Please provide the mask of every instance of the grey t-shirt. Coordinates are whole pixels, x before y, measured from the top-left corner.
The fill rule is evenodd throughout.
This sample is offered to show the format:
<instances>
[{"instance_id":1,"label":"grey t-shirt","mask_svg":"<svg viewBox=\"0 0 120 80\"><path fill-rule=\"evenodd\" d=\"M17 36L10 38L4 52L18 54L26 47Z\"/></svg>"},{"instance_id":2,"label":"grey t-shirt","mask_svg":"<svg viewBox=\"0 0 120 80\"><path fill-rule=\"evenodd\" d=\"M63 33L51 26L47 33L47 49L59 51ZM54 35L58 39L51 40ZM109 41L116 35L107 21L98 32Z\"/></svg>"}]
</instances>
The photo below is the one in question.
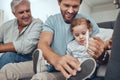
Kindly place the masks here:
<instances>
[{"instance_id":1,"label":"grey t-shirt","mask_svg":"<svg viewBox=\"0 0 120 80\"><path fill-rule=\"evenodd\" d=\"M28 54L32 52L36 49L40 34L40 33L42 30L42 26L43 24L41 20L37 19L34 19L33 17L31 24L25 27L24 28L20 33L18 29L17 19L14 19L7 22L0 26L0 43L4 44L5 43L13 42L13 44L15 48L17 53L26 54Z\"/></svg>"}]
</instances>

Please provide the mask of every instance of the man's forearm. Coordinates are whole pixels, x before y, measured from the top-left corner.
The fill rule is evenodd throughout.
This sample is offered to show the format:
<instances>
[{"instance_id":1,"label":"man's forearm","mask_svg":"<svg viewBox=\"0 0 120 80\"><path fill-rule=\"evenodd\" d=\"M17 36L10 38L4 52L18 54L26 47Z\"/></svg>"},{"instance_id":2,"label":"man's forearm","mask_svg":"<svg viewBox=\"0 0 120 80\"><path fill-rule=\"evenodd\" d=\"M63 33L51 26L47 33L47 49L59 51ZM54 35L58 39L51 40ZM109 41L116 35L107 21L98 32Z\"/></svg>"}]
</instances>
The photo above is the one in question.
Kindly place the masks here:
<instances>
[{"instance_id":1,"label":"man's forearm","mask_svg":"<svg viewBox=\"0 0 120 80\"><path fill-rule=\"evenodd\" d=\"M42 47L38 47L42 50L44 58L51 64L54 65L57 58L58 59L60 56L59 55L55 53L52 49L47 46L43 48L43 45Z\"/></svg>"},{"instance_id":2,"label":"man's forearm","mask_svg":"<svg viewBox=\"0 0 120 80\"><path fill-rule=\"evenodd\" d=\"M16 51L12 42L8 43L7 43L0 45L0 53L5 52L16 52Z\"/></svg>"}]
</instances>

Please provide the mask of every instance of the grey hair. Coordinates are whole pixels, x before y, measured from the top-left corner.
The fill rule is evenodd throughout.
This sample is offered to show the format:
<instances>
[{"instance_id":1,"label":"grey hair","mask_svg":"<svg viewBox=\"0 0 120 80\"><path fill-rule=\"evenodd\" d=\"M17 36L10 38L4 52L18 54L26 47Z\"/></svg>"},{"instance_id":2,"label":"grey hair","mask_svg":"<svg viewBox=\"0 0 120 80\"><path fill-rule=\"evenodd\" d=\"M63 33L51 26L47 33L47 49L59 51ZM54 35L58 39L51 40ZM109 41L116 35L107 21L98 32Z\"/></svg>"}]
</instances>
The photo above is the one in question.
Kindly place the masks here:
<instances>
[{"instance_id":1,"label":"grey hair","mask_svg":"<svg viewBox=\"0 0 120 80\"><path fill-rule=\"evenodd\" d=\"M30 5L30 1L28 0L12 0L11 5L12 12L15 12L15 8L21 3L24 2L28 2Z\"/></svg>"}]
</instances>

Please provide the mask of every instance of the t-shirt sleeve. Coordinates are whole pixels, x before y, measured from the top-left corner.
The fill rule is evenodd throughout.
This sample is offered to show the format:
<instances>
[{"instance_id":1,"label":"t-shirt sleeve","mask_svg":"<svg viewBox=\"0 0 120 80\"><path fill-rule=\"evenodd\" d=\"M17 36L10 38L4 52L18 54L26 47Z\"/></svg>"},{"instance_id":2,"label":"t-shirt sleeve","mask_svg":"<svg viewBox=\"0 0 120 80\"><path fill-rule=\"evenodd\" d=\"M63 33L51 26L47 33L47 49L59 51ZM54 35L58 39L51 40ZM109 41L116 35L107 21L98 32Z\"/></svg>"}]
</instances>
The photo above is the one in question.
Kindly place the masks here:
<instances>
[{"instance_id":1,"label":"t-shirt sleeve","mask_svg":"<svg viewBox=\"0 0 120 80\"><path fill-rule=\"evenodd\" d=\"M45 22L43 26L43 30L41 31L46 31L53 32L54 30L54 20L52 15L49 17L48 18Z\"/></svg>"}]
</instances>

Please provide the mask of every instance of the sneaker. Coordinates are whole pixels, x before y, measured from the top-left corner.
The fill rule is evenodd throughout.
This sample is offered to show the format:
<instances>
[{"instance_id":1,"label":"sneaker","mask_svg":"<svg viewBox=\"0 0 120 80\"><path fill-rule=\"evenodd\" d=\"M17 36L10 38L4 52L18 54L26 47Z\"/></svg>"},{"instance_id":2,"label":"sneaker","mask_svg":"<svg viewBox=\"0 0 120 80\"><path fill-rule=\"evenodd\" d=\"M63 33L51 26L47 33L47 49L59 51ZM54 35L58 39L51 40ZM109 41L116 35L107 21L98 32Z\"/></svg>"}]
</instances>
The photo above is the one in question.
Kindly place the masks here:
<instances>
[{"instance_id":1,"label":"sneaker","mask_svg":"<svg viewBox=\"0 0 120 80\"><path fill-rule=\"evenodd\" d=\"M45 65L45 63L44 59L42 55L42 51L40 49L36 49L38 50L35 50L32 57L33 59L33 70L35 74L41 72L42 72L43 68L42 70L43 67L41 67Z\"/></svg>"},{"instance_id":2,"label":"sneaker","mask_svg":"<svg viewBox=\"0 0 120 80\"><path fill-rule=\"evenodd\" d=\"M81 65L81 71L77 71L77 75L76 76L72 76L67 80L84 80L91 77L94 72L96 68L96 63L94 59L88 59L84 61Z\"/></svg>"}]
</instances>

